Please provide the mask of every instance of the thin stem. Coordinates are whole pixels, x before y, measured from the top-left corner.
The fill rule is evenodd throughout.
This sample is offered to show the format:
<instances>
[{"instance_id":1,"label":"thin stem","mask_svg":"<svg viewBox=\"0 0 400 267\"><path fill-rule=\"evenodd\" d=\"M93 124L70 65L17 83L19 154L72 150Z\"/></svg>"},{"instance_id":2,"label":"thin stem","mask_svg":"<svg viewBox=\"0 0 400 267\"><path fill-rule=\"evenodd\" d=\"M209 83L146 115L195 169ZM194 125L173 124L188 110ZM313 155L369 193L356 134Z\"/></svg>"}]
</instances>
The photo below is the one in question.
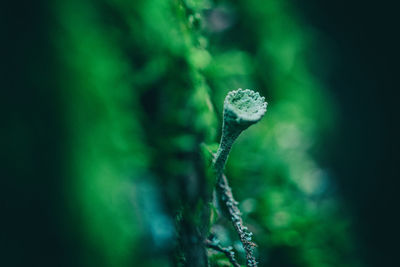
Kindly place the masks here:
<instances>
[{"instance_id":1,"label":"thin stem","mask_svg":"<svg viewBox=\"0 0 400 267\"><path fill-rule=\"evenodd\" d=\"M224 168L229 154L232 146L234 142L240 134L243 131L238 129L234 131L228 129L233 127L227 127L224 123L223 128L223 132L221 138L220 144L214 159L214 168L216 172L217 178L219 180L221 175L223 174Z\"/></svg>"},{"instance_id":2,"label":"thin stem","mask_svg":"<svg viewBox=\"0 0 400 267\"><path fill-rule=\"evenodd\" d=\"M216 243L214 243L211 241L207 239L205 242L207 247L208 247L217 251L224 253L234 267L240 267L240 265L236 260L234 256L234 252L233 252L231 247L229 248L225 248Z\"/></svg>"},{"instance_id":3,"label":"thin stem","mask_svg":"<svg viewBox=\"0 0 400 267\"><path fill-rule=\"evenodd\" d=\"M257 245L250 240L253 234L249 231L247 227L243 225L243 221L241 215L241 213L238 207L238 202L234 198L226 177L223 173L218 183L218 192L229 213L229 217L237 233L244 248L246 255L247 260L246 265L249 267L257 267L257 262L253 254L253 249Z\"/></svg>"},{"instance_id":4,"label":"thin stem","mask_svg":"<svg viewBox=\"0 0 400 267\"><path fill-rule=\"evenodd\" d=\"M251 240L252 234L245 225L244 227L240 211L238 207L238 202L234 198L227 179L223 172L231 148L234 142L241 132L241 130L227 132L225 127L221 139L220 145L214 159L214 167L217 178L217 188L218 196L228 212L229 216L227 216L232 223L236 231L245 250L247 261L245 266L252 267L257 267L257 262L253 254L253 249L256 245Z\"/></svg>"}]
</instances>

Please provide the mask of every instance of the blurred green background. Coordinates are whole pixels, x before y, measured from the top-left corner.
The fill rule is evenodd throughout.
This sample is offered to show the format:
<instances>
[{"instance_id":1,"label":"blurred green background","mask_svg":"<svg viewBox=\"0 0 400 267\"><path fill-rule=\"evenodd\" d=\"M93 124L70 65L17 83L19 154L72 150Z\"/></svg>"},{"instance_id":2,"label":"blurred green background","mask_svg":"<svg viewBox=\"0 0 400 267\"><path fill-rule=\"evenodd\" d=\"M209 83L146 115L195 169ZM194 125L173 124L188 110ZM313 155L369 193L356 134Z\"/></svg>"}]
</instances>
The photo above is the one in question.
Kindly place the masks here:
<instances>
[{"instance_id":1,"label":"blurred green background","mask_svg":"<svg viewBox=\"0 0 400 267\"><path fill-rule=\"evenodd\" d=\"M235 197L239 202L245 223L254 234L257 258L260 266L308 266L312 267L345 266L395 266L395 239L392 235L397 226L391 217L395 210L397 182L392 181L394 161L390 130L393 98L389 91L394 80L394 64L389 61L396 46L388 39L392 30L390 8L359 1L327 3L318 1L258 0L128 0L49 1L6 2L1 10L4 30L1 51L4 64L2 68L2 159L4 225L3 230L0 266L207 266L230 266L222 254L205 249L201 239L212 232L224 246L233 246L240 263L245 264L244 252L231 225L217 216L209 203L214 183L209 164L210 151L215 151L220 137L223 100L228 91L247 87L260 92L269 102L266 117L239 137L232 150L226 169ZM378 14L378 21L369 20L371 14Z\"/></svg>"}]
</instances>

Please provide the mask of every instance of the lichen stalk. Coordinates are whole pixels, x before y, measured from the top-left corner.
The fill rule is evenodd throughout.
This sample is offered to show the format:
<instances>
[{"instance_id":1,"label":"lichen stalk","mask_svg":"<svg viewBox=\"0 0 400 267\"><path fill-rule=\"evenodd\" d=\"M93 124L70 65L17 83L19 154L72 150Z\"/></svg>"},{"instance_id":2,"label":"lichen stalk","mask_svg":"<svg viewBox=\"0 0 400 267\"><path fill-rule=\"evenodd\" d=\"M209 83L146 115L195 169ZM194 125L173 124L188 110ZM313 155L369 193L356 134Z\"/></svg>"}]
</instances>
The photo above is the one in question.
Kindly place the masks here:
<instances>
[{"instance_id":1,"label":"lichen stalk","mask_svg":"<svg viewBox=\"0 0 400 267\"><path fill-rule=\"evenodd\" d=\"M224 128L223 132L217 153L215 154L214 165L214 169L216 170L217 180L218 181L223 173L226 162L231 149L234 142L239 135L240 135L241 131L235 131L227 132L224 122L223 130Z\"/></svg>"},{"instance_id":2,"label":"lichen stalk","mask_svg":"<svg viewBox=\"0 0 400 267\"><path fill-rule=\"evenodd\" d=\"M227 212L227 216L233 225L245 250L247 260L246 265L249 267L257 267L257 262L254 255L254 247L256 246L252 241L252 233L244 226L240 211L238 207L238 203L234 198L226 176L224 174L224 168L231 148L234 142L240 134L243 131L253 124L257 123L263 116L266 111L267 104L259 94L249 89L237 89L239 90L229 92L224 103L223 126L221 139L219 147L214 159L213 163L216 174L217 182L217 194L221 204L222 204Z\"/></svg>"},{"instance_id":3,"label":"lichen stalk","mask_svg":"<svg viewBox=\"0 0 400 267\"><path fill-rule=\"evenodd\" d=\"M223 253L225 254L225 255L233 266L236 267L240 267L240 264L236 261L234 251L233 253L232 247L225 248L220 245L219 244L207 239L205 242L207 247Z\"/></svg>"},{"instance_id":4,"label":"lichen stalk","mask_svg":"<svg viewBox=\"0 0 400 267\"><path fill-rule=\"evenodd\" d=\"M225 175L223 175L218 183L218 191L227 210L229 214L229 218L233 225L237 233L245 251L247 260L246 265L249 267L256 267L257 263L256 259L254 255L254 248L256 245L252 240L253 233L243 224L243 220L241 216L241 213L238 207L238 202L234 199L232 191L228 183L228 181Z\"/></svg>"}]
</instances>

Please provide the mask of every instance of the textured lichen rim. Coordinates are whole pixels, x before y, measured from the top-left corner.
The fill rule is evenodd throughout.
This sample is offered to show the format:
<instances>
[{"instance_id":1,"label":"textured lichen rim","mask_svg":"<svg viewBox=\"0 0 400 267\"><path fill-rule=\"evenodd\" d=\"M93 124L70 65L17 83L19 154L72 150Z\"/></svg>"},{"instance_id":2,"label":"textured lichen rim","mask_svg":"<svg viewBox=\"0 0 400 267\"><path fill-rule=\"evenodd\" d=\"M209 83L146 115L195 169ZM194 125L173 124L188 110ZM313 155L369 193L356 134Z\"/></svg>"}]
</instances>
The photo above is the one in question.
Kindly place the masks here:
<instances>
[{"instance_id":1,"label":"textured lichen rim","mask_svg":"<svg viewBox=\"0 0 400 267\"><path fill-rule=\"evenodd\" d=\"M243 122L254 123L260 120L266 112L268 103L265 100L259 93L249 89L243 89L239 88L238 90L234 90L228 93L225 99L224 104L224 112L231 112L236 118L237 123Z\"/></svg>"}]
</instances>

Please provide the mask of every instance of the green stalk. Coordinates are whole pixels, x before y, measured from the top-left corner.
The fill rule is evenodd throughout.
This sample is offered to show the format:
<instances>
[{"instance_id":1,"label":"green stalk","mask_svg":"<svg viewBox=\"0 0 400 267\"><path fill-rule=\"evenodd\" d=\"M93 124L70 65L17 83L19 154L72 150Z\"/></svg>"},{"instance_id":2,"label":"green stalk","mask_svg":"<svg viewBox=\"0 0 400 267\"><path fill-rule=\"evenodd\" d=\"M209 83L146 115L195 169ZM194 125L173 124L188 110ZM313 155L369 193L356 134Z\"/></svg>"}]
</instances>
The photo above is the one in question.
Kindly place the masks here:
<instances>
[{"instance_id":1,"label":"green stalk","mask_svg":"<svg viewBox=\"0 0 400 267\"><path fill-rule=\"evenodd\" d=\"M224 174L224 169L228 156L233 144L242 131L243 131L253 124L257 123L263 116L266 112L267 104L259 94L249 89L240 89L229 92L225 99L224 106L223 123L221 139L218 150L215 156L213 163L217 178L217 192L219 201L227 212L227 217L232 223L238 235L246 253L247 263L247 267L257 267L257 262L254 256L253 248L256 246L252 241L252 233L243 224L240 211L238 207L238 203L234 198L226 177Z\"/></svg>"}]
</instances>

